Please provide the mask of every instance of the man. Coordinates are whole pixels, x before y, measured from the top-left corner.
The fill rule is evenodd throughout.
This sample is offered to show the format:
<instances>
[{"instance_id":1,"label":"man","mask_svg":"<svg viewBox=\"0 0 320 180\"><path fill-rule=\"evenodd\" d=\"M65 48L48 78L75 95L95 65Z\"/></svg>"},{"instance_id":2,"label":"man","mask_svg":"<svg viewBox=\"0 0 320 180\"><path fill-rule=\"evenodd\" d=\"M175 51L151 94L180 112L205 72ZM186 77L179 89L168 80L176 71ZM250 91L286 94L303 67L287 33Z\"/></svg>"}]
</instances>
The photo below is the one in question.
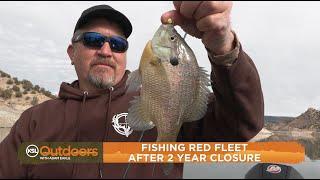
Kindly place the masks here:
<instances>
[{"instance_id":1,"label":"man","mask_svg":"<svg viewBox=\"0 0 320 180\"><path fill-rule=\"evenodd\" d=\"M58 99L44 102L25 111L13 127L10 133L0 145L0 177L57 178L122 178L128 164L56 164L20 165L17 159L17 150L20 144L27 141L35 142L90 141L113 141L122 142L139 140L141 132L123 130L119 125L120 117L125 116L128 109L129 103L138 92L130 94L125 93L125 83L129 72L125 70L126 62L127 39L131 33L132 29L130 21L121 13L104 4L90 8L83 12L76 25L72 41L67 50L69 57L77 72L78 80L71 84L62 83ZM230 20L231 2L174 2L175 10L165 13L160 17L164 24L170 17L176 25L180 25L187 33L201 39L208 53L212 68L211 78L214 92L210 99L206 116L201 120L183 124L180 132L177 141L247 141L259 132L263 126L264 104L258 73L252 61L243 51L237 38L231 29ZM182 178L183 172L183 164L175 164L174 168L168 176L164 175L161 165L157 164L153 171L153 164L132 164L126 178ZM155 141L157 136L156 128L145 132L142 141Z\"/></svg>"}]
</instances>

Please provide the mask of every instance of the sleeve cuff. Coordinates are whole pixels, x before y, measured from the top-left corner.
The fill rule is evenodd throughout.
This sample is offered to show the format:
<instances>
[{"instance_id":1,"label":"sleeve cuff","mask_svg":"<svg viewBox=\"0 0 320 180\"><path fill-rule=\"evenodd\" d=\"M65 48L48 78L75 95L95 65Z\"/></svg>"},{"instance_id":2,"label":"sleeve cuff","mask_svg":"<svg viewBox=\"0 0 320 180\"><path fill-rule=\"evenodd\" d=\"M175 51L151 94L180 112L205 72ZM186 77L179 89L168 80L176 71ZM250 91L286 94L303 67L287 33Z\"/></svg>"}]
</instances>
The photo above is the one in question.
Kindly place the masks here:
<instances>
[{"instance_id":1,"label":"sleeve cuff","mask_svg":"<svg viewBox=\"0 0 320 180\"><path fill-rule=\"evenodd\" d=\"M234 40L235 48L231 51L226 54L222 55L212 55L212 53L207 49L208 56L211 62L211 63L222 66L232 66L232 65L236 60L238 57L240 49L240 43L236 34L233 30L232 32L234 35Z\"/></svg>"}]
</instances>

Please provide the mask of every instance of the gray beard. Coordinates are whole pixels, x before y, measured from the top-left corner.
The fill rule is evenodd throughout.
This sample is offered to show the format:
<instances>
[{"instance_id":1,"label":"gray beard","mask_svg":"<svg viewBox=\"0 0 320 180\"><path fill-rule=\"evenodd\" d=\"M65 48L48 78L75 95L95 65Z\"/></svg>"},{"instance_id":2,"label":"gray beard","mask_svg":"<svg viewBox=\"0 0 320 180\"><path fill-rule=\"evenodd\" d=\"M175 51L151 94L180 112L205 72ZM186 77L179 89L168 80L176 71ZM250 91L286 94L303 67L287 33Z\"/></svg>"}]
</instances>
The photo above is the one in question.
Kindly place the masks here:
<instances>
[{"instance_id":1,"label":"gray beard","mask_svg":"<svg viewBox=\"0 0 320 180\"><path fill-rule=\"evenodd\" d=\"M89 72L88 79L91 84L100 89L107 89L113 86L114 84L115 79L115 75L113 75L109 77L102 77L92 74L94 73Z\"/></svg>"}]
</instances>

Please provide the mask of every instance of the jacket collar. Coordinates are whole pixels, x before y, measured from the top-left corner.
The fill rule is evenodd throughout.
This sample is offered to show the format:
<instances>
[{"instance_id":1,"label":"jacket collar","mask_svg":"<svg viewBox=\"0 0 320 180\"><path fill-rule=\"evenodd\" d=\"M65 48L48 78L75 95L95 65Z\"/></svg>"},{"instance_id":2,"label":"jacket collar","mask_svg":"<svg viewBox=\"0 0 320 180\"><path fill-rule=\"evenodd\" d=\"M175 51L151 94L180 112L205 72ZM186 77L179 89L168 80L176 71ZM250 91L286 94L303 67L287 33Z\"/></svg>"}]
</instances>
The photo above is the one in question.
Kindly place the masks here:
<instances>
[{"instance_id":1,"label":"jacket collar","mask_svg":"<svg viewBox=\"0 0 320 180\"><path fill-rule=\"evenodd\" d=\"M59 94L58 93L59 98L64 99L71 99L82 100L83 96L84 96L85 92L79 89L79 82L80 81L76 80L71 83L71 84L63 81L60 87ZM126 89L126 81L130 72L131 71L127 70L126 71L123 77L120 82L111 88L113 92L112 93L112 98L115 98L125 93ZM98 89L100 90L89 91L86 98L89 99L95 98L102 95L108 94L110 93L110 89Z\"/></svg>"}]
</instances>

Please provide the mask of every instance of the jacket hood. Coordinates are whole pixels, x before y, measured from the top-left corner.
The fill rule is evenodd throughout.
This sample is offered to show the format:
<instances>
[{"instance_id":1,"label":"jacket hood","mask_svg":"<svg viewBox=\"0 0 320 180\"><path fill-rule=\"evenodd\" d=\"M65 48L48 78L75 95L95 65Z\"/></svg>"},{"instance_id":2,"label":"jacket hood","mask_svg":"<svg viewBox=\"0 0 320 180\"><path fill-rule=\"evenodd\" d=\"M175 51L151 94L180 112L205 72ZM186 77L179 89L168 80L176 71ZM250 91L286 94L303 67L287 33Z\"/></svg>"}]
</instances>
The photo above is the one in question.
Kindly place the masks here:
<instances>
[{"instance_id":1,"label":"jacket hood","mask_svg":"<svg viewBox=\"0 0 320 180\"><path fill-rule=\"evenodd\" d=\"M61 86L60 87L59 93L58 95L60 99L69 99L82 100L83 97L85 93L85 91L79 89L79 82L80 81L76 80L71 83L62 82ZM126 89L126 81L130 72L129 70L126 70L124 75L120 82L111 88L113 88L112 98L114 98L121 95L125 93ZM98 89L100 90L88 91L86 98L89 99L94 98L104 94L108 94L110 91L107 89Z\"/></svg>"}]
</instances>

